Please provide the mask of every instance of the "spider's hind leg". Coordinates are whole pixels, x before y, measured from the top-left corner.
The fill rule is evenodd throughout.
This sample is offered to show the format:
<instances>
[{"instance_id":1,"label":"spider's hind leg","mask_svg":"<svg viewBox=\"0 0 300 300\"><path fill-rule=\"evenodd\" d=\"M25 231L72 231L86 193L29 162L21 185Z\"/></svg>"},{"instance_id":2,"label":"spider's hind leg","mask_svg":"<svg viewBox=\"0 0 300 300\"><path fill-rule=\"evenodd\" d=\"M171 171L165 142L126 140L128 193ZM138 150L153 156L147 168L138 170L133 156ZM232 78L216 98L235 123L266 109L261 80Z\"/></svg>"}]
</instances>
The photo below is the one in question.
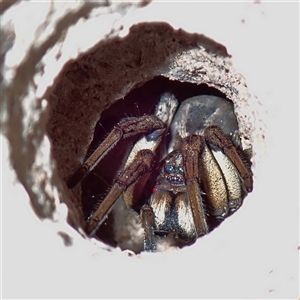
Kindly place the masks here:
<instances>
[{"instance_id":1,"label":"spider's hind leg","mask_svg":"<svg viewBox=\"0 0 300 300\"><path fill-rule=\"evenodd\" d=\"M164 131L165 126L163 122L157 117L153 115L146 115L139 117L133 117L124 119L117 124L110 133L105 139L97 148L86 160L72 175L67 181L67 187L72 188L80 182L104 157L121 139L125 139L131 136L139 134L148 134L152 132L159 131Z\"/></svg>"}]
</instances>

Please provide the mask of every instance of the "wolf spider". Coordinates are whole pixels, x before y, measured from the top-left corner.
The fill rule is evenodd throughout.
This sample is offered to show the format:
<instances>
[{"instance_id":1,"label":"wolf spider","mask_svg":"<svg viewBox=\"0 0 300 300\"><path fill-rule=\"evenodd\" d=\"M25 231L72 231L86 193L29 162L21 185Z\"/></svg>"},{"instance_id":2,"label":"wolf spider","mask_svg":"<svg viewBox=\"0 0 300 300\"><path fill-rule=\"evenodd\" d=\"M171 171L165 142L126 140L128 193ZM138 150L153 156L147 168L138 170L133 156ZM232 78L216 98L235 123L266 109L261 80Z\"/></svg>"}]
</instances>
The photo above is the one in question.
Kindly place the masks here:
<instances>
[{"instance_id":1,"label":"wolf spider","mask_svg":"<svg viewBox=\"0 0 300 300\"><path fill-rule=\"evenodd\" d=\"M251 169L243 154L229 137L217 125L209 125L202 131L188 132L182 128L176 129L180 133L173 137L166 152L158 151L166 142L169 129L172 124L176 111L181 111L185 100L177 110L178 103L174 96L166 93L161 98L153 115L126 118L119 122L99 146L75 172L68 180L67 184L70 189L78 184L119 141L138 134L143 136L133 147L122 171L118 173L113 185L103 201L87 222L86 231L89 236L93 236L108 215L117 199L122 195L127 207L135 208L138 203L142 227L144 228L144 250L153 252L157 250L157 237L173 236L184 245L193 243L197 238L210 232L208 218L212 218L220 222L238 209L247 193L252 191L253 186ZM145 187L150 184L152 190L150 194ZM186 115L186 121L190 116Z\"/></svg>"}]
</instances>

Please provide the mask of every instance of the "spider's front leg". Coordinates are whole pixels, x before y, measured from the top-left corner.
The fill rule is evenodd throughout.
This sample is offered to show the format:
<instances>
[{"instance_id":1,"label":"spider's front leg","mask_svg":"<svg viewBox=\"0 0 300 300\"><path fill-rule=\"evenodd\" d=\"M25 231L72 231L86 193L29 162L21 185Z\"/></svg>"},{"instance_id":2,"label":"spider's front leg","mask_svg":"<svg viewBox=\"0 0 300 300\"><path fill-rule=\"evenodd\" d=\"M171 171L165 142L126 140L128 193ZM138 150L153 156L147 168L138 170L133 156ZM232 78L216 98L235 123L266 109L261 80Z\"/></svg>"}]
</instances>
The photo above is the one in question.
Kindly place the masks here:
<instances>
[{"instance_id":1,"label":"spider's front leg","mask_svg":"<svg viewBox=\"0 0 300 300\"><path fill-rule=\"evenodd\" d=\"M92 154L75 172L68 180L67 183L68 188L72 188L76 185L92 170L115 145L122 139L139 134L143 134L157 131L164 131L165 124L157 117L153 115L143 115L145 116L137 117L127 118L123 120L116 125L111 132Z\"/></svg>"},{"instance_id":2,"label":"spider's front leg","mask_svg":"<svg viewBox=\"0 0 300 300\"><path fill-rule=\"evenodd\" d=\"M177 106L177 101L174 96L166 93L161 98L155 110L155 115L146 115L136 118L128 118L120 122L96 150L77 171L71 178L67 185L70 187L75 185L87 175L105 155L120 139L142 133L146 134L133 147L125 165L124 170L120 172L116 179L114 184L110 191L94 214L90 218L86 230L89 235L94 235L97 230L109 213L117 199L123 194L124 201L128 207L133 207L136 200L139 199L143 191L143 188L149 176L154 159L154 154L171 122Z\"/></svg>"},{"instance_id":3,"label":"spider's front leg","mask_svg":"<svg viewBox=\"0 0 300 300\"><path fill-rule=\"evenodd\" d=\"M70 189L78 183L92 170L107 153L111 149L123 138L143 133L149 133L148 138L149 140L154 139L159 140L164 131L164 124L158 117L151 115L146 115L136 118L128 118L123 120L115 126L111 133L107 137L92 154L76 171L68 180L67 185ZM146 149L135 153L134 158L130 164L119 174L112 188L95 213L92 215L88 224L86 230L89 235L93 235L111 210L113 205L122 193L131 187L136 182L147 173L152 165L154 157L153 151Z\"/></svg>"},{"instance_id":4,"label":"spider's front leg","mask_svg":"<svg viewBox=\"0 0 300 300\"><path fill-rule=\"evenodd\" d=\"M107 216L111 210L116 200L120 197L122 193L134 186L148 173L154 161L154 153L150 150L146 149L144 150L140 150L131 164L122 171L118 176L113 186L108 194L97 210L92 216L87 226L86 231L90 236L94 235Z\"/></svg>"},{"instance_id":5,"label":"spider's front leg","mask_svg":"<svg viewBox=\"0 0 300 300\"><path fill-rule=\"evenodd\" d=\"M184 169L184 174L187 190L188 196L190 203L195 226L196 233L197 237L207 234L209 231L208 225L206 219L203 202L200 189L200 176L199 171L200 159L205 143L201 135L192 135L185 138L183 145L182 150Z\"/></svg>"}]
</instances>

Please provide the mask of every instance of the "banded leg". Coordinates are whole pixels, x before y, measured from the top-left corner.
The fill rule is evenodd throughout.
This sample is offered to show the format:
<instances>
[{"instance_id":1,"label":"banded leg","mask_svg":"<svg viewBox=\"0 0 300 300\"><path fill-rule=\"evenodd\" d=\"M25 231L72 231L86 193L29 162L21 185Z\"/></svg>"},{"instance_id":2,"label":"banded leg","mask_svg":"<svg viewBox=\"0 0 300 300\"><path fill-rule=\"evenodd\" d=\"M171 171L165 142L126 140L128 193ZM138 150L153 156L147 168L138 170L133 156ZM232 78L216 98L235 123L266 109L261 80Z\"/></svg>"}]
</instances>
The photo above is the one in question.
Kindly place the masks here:
<instances>
[{"instance_id":1,"label":"banded leg","mask_svg":"<svg viewBox=\"0 0 300 300\"><path fill-rule=\"evenodd\" d=\"M200 135L191 135L185 139L182 149L184 166L184 173L186 185L191 207L197 236L206 235L209 231L208 225L207 223L203 204L203 200L201 196L199 182L200 175L199 172L199 161L201 153L203 149L203 141Z\"/></svg>"},{"instance_id":2,"label":"banded leg","mask_svg":"<svg viewBox=\"0 0 300 300\"><path fill-rule=\"evenodd\" d=\"M120 173L117 178L113 186L110 191L94 214L92 216L86 228L87 233L91 236L94 235L99 227L103 222L111 210L116 200L120 197L122 193L135 184L148 173L153 163L154 159L154 154L149 150L140 150L137 154L133 162Z\"/></svg>"},{"instance_id":3,"label":"banded leg","mask_svg":"<svg viewBox=\"0 0 300 300\"><path fill-rule=\"evenodd\" d=\"M67 182L67 185L70 189L80 182L103 158L120 140L137 134L154 132L158 130L163 130L164 126L163 122L155 116L149 115L145 115L137 118L128 118L123 120L115 126L111 132L92 154L75 172L69 179Z\"/></svg>"}]
</instances>

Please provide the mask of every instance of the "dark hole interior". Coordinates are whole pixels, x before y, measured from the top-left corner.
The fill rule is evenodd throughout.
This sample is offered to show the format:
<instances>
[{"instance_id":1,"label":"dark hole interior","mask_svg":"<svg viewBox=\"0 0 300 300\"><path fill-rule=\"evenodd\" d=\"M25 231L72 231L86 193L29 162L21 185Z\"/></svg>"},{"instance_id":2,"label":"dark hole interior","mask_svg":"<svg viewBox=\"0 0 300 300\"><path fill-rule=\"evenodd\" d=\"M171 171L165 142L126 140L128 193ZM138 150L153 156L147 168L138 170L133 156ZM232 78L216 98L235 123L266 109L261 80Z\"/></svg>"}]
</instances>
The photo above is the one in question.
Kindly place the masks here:
<instances>
[{"instance_id":1,"label":"dark hole interior","mask_svg":"<svg viewBox=\"0 0 300 300\"><path fill-rule=\"evenodd\" d=\"M98 122L95 129L94 138L90 146L86 158L90 155L103 140L113 127L116 124L123 118L148 114L153 114L156 105L162 93L167 92L174 94L180 103L187 98L199 95L212 95L225 98L225 95L216 89L203 84L198 85L190 83L184 83L177 81L172 81L163 77L157 77L152 80L133 90L121 101L118 101L102 113L101 118ZM88 218L104 199L113 183L115 177L122 166L126 159L126 153L128 153L133 144L138 138L128 139L121 142L115 147L111 151L82 182L82 206L85 218ZM110 213L97 232L97 238L109 245L116 247L119 242L115 239L114 228L114 214ZM211 220L210 225L211 231L220 224L214 220ZM130 250L138 252L135 248Z\"/></svg>"}]
</instances>

